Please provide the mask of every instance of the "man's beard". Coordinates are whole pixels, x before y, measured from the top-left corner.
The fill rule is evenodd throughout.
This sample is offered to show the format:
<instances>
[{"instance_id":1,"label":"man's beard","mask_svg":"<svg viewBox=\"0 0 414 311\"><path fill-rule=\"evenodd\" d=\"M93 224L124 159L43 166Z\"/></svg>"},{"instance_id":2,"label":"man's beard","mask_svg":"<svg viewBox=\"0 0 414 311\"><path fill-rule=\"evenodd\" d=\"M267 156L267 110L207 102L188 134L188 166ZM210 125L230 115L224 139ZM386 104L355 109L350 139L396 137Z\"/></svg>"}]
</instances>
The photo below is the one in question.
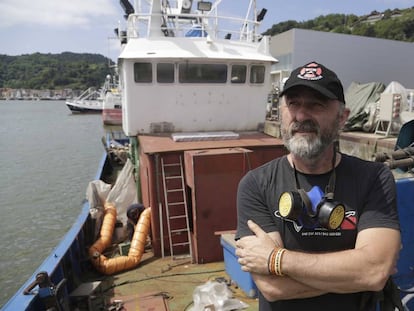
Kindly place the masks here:
<instances>
[{"instance_id":1,"label":"man's beard","mask_svg":"<svg viewBox=\"0 0 414 311\"><path fill-rule=\"evenodd\" d=\"M322 131L317 123L312 120L307 120L303 122L295 122L290 124L288 128L282 126L282 137L285 145L292 154L300 158L310 160L318 158L329 145L337 139L339 130L339 115L329 127ZM293 135L298 131L310 132L310 135L307 134L303 135Z\"/></svg>"}]
</instances>

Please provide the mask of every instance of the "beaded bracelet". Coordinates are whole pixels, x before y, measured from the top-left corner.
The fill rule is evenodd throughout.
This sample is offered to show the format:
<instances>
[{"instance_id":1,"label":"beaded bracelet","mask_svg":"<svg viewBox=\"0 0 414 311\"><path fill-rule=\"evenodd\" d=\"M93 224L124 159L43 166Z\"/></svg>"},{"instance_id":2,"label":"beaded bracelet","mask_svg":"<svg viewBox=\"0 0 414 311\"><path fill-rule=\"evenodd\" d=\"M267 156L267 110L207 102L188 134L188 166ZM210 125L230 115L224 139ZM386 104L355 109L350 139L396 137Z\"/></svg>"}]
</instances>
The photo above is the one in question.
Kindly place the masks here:
<instances>
[{"instance_id":1,"label":"beaded bracelet","mask_svg":"<svg viewBox=\"0 0 414 311\"><path fill-rule=\"evenodd\" d=\"M279 276L283 276L282 270L281 261L283 254L283 253L287 250L283 248L279 248L276 254L275 259L274 266L275 264L274 273L275 275Z\"/></svg>"},{"instance_id":2,"label":"beaded bracelet","mask_svg":"<svg viewBox=\"0 0 414 311\"><path fill-rule=\"evenodd\" d=\"M268 258L268 268L269 274L271 274L279 276L283 276L281 262L282 256L286 249L277 247L273 249Z\"/></svg>"},{"instance_id":3,"label":"beaded bracelet","mask_svg":"<svg viewBox=\"0 0 414 311\"><path fill-rule=\"evenodd\" d=\"M269 255L267 265L268 263L268 268L269 274L275 274L274 265L276 253L277 248L276 248L272 250L272 251Z\"/></svg>"}]
</instances>

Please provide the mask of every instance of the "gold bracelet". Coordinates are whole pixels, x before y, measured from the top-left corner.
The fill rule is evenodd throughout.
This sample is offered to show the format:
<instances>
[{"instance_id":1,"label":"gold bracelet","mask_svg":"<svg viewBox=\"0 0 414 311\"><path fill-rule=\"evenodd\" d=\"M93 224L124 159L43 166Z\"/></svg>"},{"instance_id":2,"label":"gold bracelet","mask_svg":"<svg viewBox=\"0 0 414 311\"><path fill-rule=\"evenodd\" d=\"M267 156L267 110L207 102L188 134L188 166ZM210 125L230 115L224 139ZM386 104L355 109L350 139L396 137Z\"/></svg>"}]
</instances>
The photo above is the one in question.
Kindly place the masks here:
<instances>
[{"instance_id":1,"label":"gold bracelet","mask_svg":"<svg viewBox=\"0 0 414 311\"><path fill-rule=\"evenodd\" d=\"M281 261L283 254L286 250L285 248L279 248L277 252L275 257L274 268L274 274L278 276L283 276L282 270Z\"/></svg>"},{"instance_id":2,"label":"gold bracelet","mask_svg":"<svg viewBox=\"0 0 414 311\"><path fill-rule=\"evenodd\" d=\"M268 269L269 274L272 274L272 269L273 271L272 265L273 267L272 262L272 258L274 254L275 250L274 248L270 253L268 257L267 263Z\"/></svg>"},{"instance_id":3,"label":"gold bracelet","mask_svg":"<svg viewBox=\"0 0 414 311\"><path fill-rule=\"evenodd\" d=\"M273 249L271 254L270 259L268 263L268 267L270 275L271 274L275 274L274 265L276 253L276 249L277 248Z\"/></svg>"}]
</instances>

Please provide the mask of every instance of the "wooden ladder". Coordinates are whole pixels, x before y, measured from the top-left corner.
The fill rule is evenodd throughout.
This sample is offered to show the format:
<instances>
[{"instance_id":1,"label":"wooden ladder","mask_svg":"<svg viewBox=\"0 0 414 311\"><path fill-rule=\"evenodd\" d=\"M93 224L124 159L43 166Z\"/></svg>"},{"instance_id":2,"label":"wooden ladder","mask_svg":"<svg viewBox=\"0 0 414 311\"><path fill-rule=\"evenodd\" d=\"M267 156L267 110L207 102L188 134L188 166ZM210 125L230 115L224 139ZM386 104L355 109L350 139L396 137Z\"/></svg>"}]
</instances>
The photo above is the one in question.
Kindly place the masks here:
<instances>
[{"instance_id":1,"label":"wooden ladder","mask_svg":"<svg viewBox=\"0 0 414 311\"><path fill-rule=\"evenodd\" d=\"M170 248L170 252L172 259L192 258L191 232L190 231L188 211L182 161L181 155L179 155L177 161L179 162L167 163L162 156L161 158L162 176L164 193L164 197L166 209L167 224ZM186 252L188 248L188 253Z\"/></svg>"}]
</instances>

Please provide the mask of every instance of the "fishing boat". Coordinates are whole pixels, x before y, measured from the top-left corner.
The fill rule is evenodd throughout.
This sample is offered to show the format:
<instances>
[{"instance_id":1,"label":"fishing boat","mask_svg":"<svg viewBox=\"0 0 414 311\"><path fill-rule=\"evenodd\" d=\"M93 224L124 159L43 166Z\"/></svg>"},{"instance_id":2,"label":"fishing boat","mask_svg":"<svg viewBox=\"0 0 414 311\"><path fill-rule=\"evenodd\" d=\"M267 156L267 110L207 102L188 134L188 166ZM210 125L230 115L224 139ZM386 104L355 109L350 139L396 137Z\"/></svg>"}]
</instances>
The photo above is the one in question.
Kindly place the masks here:
<instances>
[{"instance_id":1,"label":"fishing boat","mask_svg":"<svg viewBox=\"0 0 414 311\"><path fill-rule=\"evenodd\" d=\"M117 79L116 69L114 75L109 74L105 77L105 81L102 87L98 91L95 87L91 87L84 91L77 97L71 100L67 100L66 104L72 113L102 113L103 125L122 125L122 110L121 91Z\"/></svg>"},{"instance_id":2,"label":"fishing boat","mask_svg":"<svg viewBox=\"0 0 414 311\"><path fill-rule=\"evenodd\" d=\"M112 89L107 91L104 98L103 103L102 113L103 125L122 125L122 101L121 94L120 90L116 89Z\"/></svg>"},{"instance_id":3,"label":"fishing boat","mask_svg":"<svg viewBox=\"0 0 414 311\"><path fill-rule=\"evenodd\" d=\"M106 151L91 189L99 188L95 183L109 185L111 189L126 189L130 192L108 198L101 193L90 196L73 227L33 275L4 306L4 310L43 310L50 307L59 310L87 309L92 310L114 308L116 304L122 304L125 309L152 306L159 310L184 310L194 302L193 293L211 280L214 291L221 287L221 299L209 298L231 305L234 310L248 306L253 310L257 308L256 290L250 279L243 281L231 280L226 272L224 255L234 253L233 241L225 237L232 234L236 226L236 211L235 200L237 184L246 171L286 152L280 139L268 136L262 132L269 92L271 88L270 75L271 65L278 61L269 54L269 37L258 35L258 29L267 9L257 10L255 0L243 1L246 10L241 18L220 10L223 1L139 1L135 7L127 1L121 1L127 21L126 30L119 30L121 53L118 59L119 84L122 95L122 127L120 131L126 137L127 147L122 139L105 139ZM121 238L128 221L126 214L129 206L139 203L146 208L145 221L142 225L139 218L131 241ZM137 277L149 278L164 280L149 283L137 281ZM129 169L127 181L120 182L118 177L124 175L125 167ZM110 137L115 135L112 127ZM233 297L222 298L231 293Z\"/></svg>"},{"instance_id":4,"label":"fishing boat","mask_svg":"<svg viewBox=\"0 0 414 311\"><path fill-rule=\"evenodd\" d=\"M66 104L69 109L72 113L102 113L103 101L102 94L101 90L97 90L96 88L90 87L82 92L79 96L75 98L70 100L66 100Z\"/></svg>"},{"instance_id":5,"label":"fishing boat","mask_svg":"<svg viewBox=\"0 0 414 311\"><path fill-rule=\"evenodd\" d=\"M122 125L122 103L121 90L119 85L117 72L113 76L109 75L106 77L105 86L104 97L103 101L102 114L103 124L112 126L113 125Z\"/></svg>"},{"instance_id":6,"label":"fishing boat","mask_svg":"<svg viewBox=\"0 0 414 311\"><path fill-rule=\"evenodd\" d=\"M249 274L241 270L234 253L234 232L236 228L236 192L238 183L247 171L287 153L280 138L265 134L263 130L269 100L273 101L270 73L272 64L278 62L269 54L269 38L258 34L260 23L265 16L266 8L258 10L254 0L238 1L238 6L246 5L246 14L239 18L220 10L224 0L208 1L176 0L159 0L137 1L135 7L126 0L120 0L127 22L125 30L118 30L121 47L118 64L122 106L122 128L108 132L104 141L106 151L100 162L97 174L88 188L88 197L77 220L67 234L36 271L5 305L2 310L109 310L258 310L257 289ZM412 275L413 247L408 247L398 264L400 282L405 288L406 306L410 303L408 290L414 281ZM400 195L399 209L409 209L407 195L414 192L414 181L409 171L395 178ZM140 210L131 237L126 235L132 207ZM407 236L403 242L409 246L411 239ZM392 154L383 162L394 159Z\"/></svg>"}]
</instances>

